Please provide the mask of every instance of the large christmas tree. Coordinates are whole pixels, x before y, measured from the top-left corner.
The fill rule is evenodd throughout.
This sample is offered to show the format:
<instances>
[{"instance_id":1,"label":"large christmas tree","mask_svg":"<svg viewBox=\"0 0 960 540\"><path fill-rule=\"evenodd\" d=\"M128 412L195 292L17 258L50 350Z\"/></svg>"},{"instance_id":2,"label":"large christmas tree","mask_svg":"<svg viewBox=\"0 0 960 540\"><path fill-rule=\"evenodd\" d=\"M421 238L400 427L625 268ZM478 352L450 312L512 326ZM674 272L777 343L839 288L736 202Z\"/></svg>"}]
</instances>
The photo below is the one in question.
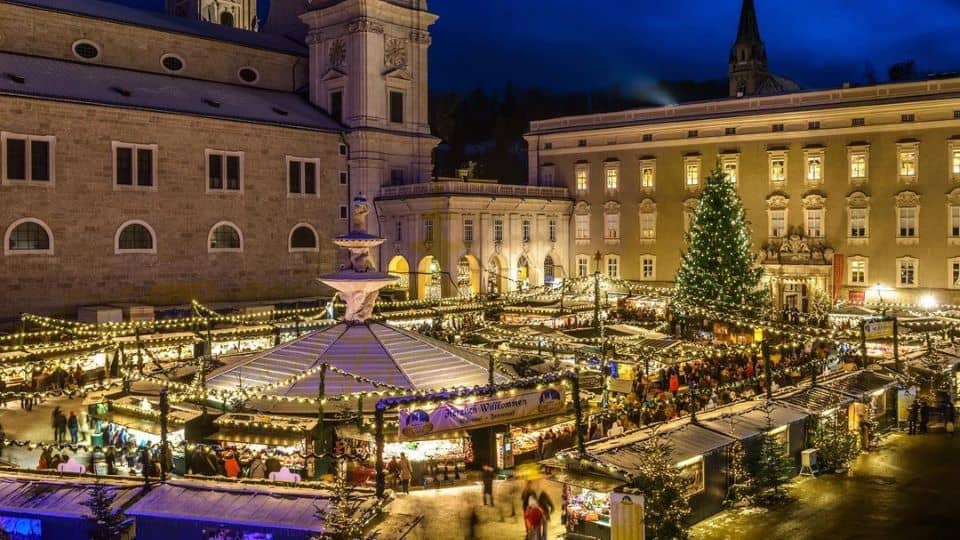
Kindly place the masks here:
<instances>
[{"instance_id":1,"label":"large christmas tree","mask_svg":"<svg viewBox=\"0 0 960 540\"><path fill-rule=\"evenodd\" d=\"M733 183L718 166L709 175L691 223L687 237L689 248L684 254L677 274L674 307L681 313L687 311L685 307L701 305L706 301L717 302L726 309L741 305L761 307L765 304L767 292L761 285L762 269L757 265L756 255L751 245L751 237L742 204Z\"/></svg>"}]
</instances>

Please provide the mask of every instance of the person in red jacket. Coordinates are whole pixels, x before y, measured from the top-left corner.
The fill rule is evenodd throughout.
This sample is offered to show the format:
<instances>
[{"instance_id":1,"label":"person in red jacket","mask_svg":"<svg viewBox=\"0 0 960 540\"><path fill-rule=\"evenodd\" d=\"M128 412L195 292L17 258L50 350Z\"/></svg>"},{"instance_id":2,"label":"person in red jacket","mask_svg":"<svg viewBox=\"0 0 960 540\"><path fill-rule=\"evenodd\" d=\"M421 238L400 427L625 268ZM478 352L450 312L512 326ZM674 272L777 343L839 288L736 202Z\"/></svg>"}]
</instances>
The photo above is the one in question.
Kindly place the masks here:
<instances>
[{"instance_id":1,"label":"person in red jacket","mask_svg":"<svg viewBox=\"0 0 960 540\"><path fill-rule=\"evenodd\" d=\"M527 507L524 513L524 520L526 528L526 540L544 540L541 535L543 526L544 514L538 504L536 497L531 495L528 501Z\"/></svg>"},{"instance_id":2,"label":"person in red jacket","mask_svg":"<svg viewBox=\"0 0 960 540\"><path fill-rule=\"evenodd\" d=\"M223 459L226 476L233 478L238 478L240 473L241 468L238 459L233 451L228 450L225 454Z\"/></svg>"},{"instance_id":3,"label":"person in red jacket","mask_svg":"<svg viewBox=\"0 0 960 540\"><path fill-rule=\"evenodd\" d=\"M680 385L678 375L674 373L670 376L669 383L669 391L675 395L678 391Z\"/></svg>"}]
</instances>

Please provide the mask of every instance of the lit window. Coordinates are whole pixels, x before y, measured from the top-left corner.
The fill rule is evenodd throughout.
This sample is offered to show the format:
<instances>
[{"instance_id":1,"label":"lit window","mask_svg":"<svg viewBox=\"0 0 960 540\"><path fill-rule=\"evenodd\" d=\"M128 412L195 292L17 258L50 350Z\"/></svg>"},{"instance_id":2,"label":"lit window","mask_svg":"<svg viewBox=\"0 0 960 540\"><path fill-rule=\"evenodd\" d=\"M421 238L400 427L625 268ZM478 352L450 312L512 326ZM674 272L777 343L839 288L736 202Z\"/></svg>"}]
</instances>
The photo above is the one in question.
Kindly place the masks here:
<instances>
[{"instance_id":1,"label":"lit window","mask_svg":"<svg viewBox=\"0 0 960 540\"><path fill-rule=\"evenodd\" d=\"M737 156L727 156L722 158L722 169L727 178L736 185L738 181L738 164L739 160Z\"/></svg>"},{"instance_id":2,"label":"lit window","mask_svg":"<svg viewBox=\"0 0 960 540\"><path fill-rule=\"evenodd\" d=\"M949 288L960 288L960 258L948 259L948 278L949 282L948 284Z\"/></svg>"},{"instance_id":3,"label":"lit window","mask_svg":"<svg viewBox=\"0 0 960 540\"><path fill-rule=\"evenodd\" d=\"M815 154L808 154L806 157L806 178L808 182L821 182L823 179L823 158L822 153L817 153Z\"/></svg>"},{"instance_id":4,"label":"lit window","mask_svg":"<svg viewBox=\"0 0 960 540\"><path fill-rule=\"evenodd\" d=\"M554 219L550 219L548 223L548 237L550 242L557 242L557 221Z\"/></svg>"},{"instance_id":5,"label":"lit window","mask_svg":"<svg viewBox=\"0 0 960 540\"><path fill-rule=\"evenodd\" d=\"M901 178L914 178L917 173L917 153L916 149L905 149L898 152L899 174Z\"/></svg>"},{"instance_id":6,"label":"lit window","mask_svg":"<svg viewBox=\"0 0 960 540\"><path fill-rule=\"evenodd\" d=\"M581 164L576 166L575 172L576 188L578 192L585 192L588 190L589 174L588 166L585 164Z\"/></svg>"},{"instance_id":7,"label":"lit window","mask_svg":"<svg viewBox=\"0 0 960 540\"><path fill-rule=\"evenodd\" d=\"M473 218L465 218L463 222L463 239L464 243L473 243Z\"/></svg>"},{"instance_id":8,"label":"lit window","mask_svg":"<svg viewBox=\"0 0 960 540\"><path fill-rule=\"evenodd\" d=\"M35 185L48 186L52 184L54 172L54 157L53 150L55 137L41 136L20 135L9 133L1 133L0 138L2 142L2 156L0 160L4 165L2 169L2 179L5 184L27 185L31 184Z\"/></svg>"},{"instance_id":9,"label":"lit window","mask_svg":"<svg viewBox=\"0 0 960 540\"><path fill-rule=\"evenodd\" d=\"M615 255L608 255L606 259L607 276L613 278L619 277L619 256Z\"/></svg>"},{"instance_id":10,"label":"lit window","mask_svg":"<svg viewBox=\"0 0 960 540\"><path fill-rule=\"evenodd\" d=\"M641 187L646 189L650 189L654 188L655 176L655 166L651 164L649 165L641 165Z\"/></svg>"},{"instance_id":11,"label":"lit window","mask_svg":"<svg viewBox=\"0 0 960 540\"><path fill-rule=\"evenodd\" d=\"M529 243L531 240L531 221L528 219L523 219L521 224L522 238L523 243Z\"/></svg>"},{"instance_id":12,"label":"lit window","mask_svg":"<svg viewBox=\"0 0 960 540\"><path fill-rule=\"evenodd\" d=\"M786 209L771 209L769 212L769 236L772 238L780 238L786 236Z\"/></svg>"},{"instance_id":13,"label":"lit window","mask_svg":"<svg viewBox=\"0 0 960 540\"><path fill-rule=\"evenodd\" d=\"M242 236L239 229L231 223L225 222L217 223L211 230L208 239L208 250L212 252L215 251L231 251L238 252L243 250L243 243Z\"/></svg>"},{"instance_id":14,"label":"lit window","mask_svg":"<svg viewBox=\"0 0 960 540\"><path fill-rule=\"evenodd\" d=\"M950 237L960 237L960 206L949 206L950 214Z\"/></svg>"},{"instance_id":15,"label":"lit window","mask_svg":"<svg viewBox=\"0 0 960 540\"><path fill-rule=\"evenodd\" d=\"M617 191L619 183L619 166L612 164L605 165L605 184L608 192L613 192Z\"/></svg>"},{"instance_id":16,"label":"lit window","mask_svg":"<svg viewBox=\"0 0 960 540\"><path fill-rule=\"evenodd\" d=\"M643 280L655 280L655 258L652 256L644 256L641 260L641 276Z\"/></svg>"},{"instance_id":17,"label":"lit window","mask_svg":"<svg viewBox=\"0 0 960 540\"><path fill-rule=\"evenodd\" d=\"M243 152L230 152L207 150L207 191L231 191L238 192L242 190Z\"/></svg>"},{"instance_id":18,"label":"lit window","mask_svg":"<svg viewBox=\"0 0 960 540\"><path fill-rule=\"evenodd\" d=\"M589 223L590 219L590 215L575 215L576 227L576 239L581 240L586 240L590 239L590 227Z\"/></svg>"},{"instance_id":19,"label":"lit window","mask_svg":"<svg viewBox=\"0 0 960 540\"><path fill-rule=\"evenodd\" d=\"M785 155L778 155L776 156L771 156L769 165L770 175L770 181L774 183L781 183L786 181L786 159Z\"/></svg>"},{"instance_id":20,"label":"lit window","mask_svg":"<svg viewBox=\"0 0 960 540\"><path fill-rule=\"evenodd\" d=\"M905 238L917 237L917 207L902 207L897 209L898 213L898 237Z\"/></svg>"},{"instance_id":21,"label":"lit window","mask_svg":"<svg viewBox=\"0 0 960 540\"><path fill-rule=\"evenodd\" d=\"M317 185L319 165L319 160L315 159L296 158L287 156L288 180L288 194L293 195L314 195L318 194Z\"/></svg>"},{"instance_id":22,"label":"lit window","mask_svg":"<svg viewBox=\"0 0 960 540\"><path fill-rule=\"evenodd\" d=\"M699 185L700 181L700 162L699 158L688 158L685 162L685 182L687 187L695 187Z\"/></svg>"},{"instance_id":23,"label":"lit window","mask_svg":"<svg viewBox=\"0 0 960 540\"><path fill-rule=\"evenodd\" d=\"M849 211L850 238L863 238L867 237L868 228L867 227L867 208L850 208Z\"/></svg>"},{"instance_id":24,"label":"lit window","mask_svg":"<svg viewBox=\"0 0 960 540\"><path fill-rule=\"evenodd\" d=\"M493 223L493 235L495 243L502 243L504 234L503 217L495 217Z\"/></svg>"},{"instance_id":25,"label":"lit window","mask_svg":"<svg viewBox=\"0 0 960 540\"><path fill-rule=\"evenodd\" d=\"M123 188L135 188L154 189L156 185L156 154L158 150L158 145L144 145L113 142L114 158L114 185Z\"/></svg>"},{"instance_id":26,"label":"lit window","mask_svg":"<svg viewBox=\"0 0 960 540\"><path fill-rule=\"evenodd\" d=\"M850 181L864 181L867 177L867 158L865 152L858 152L849 154L850 174Z\"/></svg>"},{"instance_id":27,"label":"lit window","mask_svg":"<svg viewBox=\"0 0 960 540\"><path fill-rule=\"evenodd\" d=\"M867 281L867 260L863 258L851 258L850 261L848 282L852 285L864 285Z\"/></svg>"},{"instance_id":28,"label":"lit window","mask_svg":"<svg viewBox=\"0 0 960 540\"><path fill-rule=\"evenodd\" d=\"M806 236L812 238L819 238L823 236L823 209L806 209Z\"/></svg>"},{"instance_id":29,"label":"lit window","mask_svg":"<svg viewBox=\"0 0 960 540\"><path fill-rule=\"evenodd\" d=\"M642 239L652 239L656 237L656 213L652 212L642 212L640 215L640 235Z\"/></svg>"},{"instance_id":30,"label":"lit window","mask_svg":"<svg viewBox=\"0 0 960 540\"><path fill-rule=\"evenodd\" d=\"M423 223L423 242L432 242L434 237L434 226L432 218L424 218Z\"/></svg>"},{"instance_id":31,"label":"lit window","mask_svg":"<svg viewBox=\"0 0 960 540\"><path fill-rule=\"evenodd\" d=\"M154 233L145 222L131 221L122 225L118 228L115 247L115 253L156 253Z\"/></svg>"},{"instance_id":32,"label":"lit window","mask_svg":"<svg viewBox=\"0 0 960 540\"><path fill-rule=\"evenodd\" d=\"M577 277L585 277L589 275L589 257L585 255L578 255L576 259Z\"/></svg>"},{"instance_id":33,"label":"lit window","mask_svg":"<svg viewBox=\"0 0 960 540\"><path fill-rule=\"evenodd\" d=\"M615 240L619 238L620 226L620 218L619 214L607 214L605 217L605 240Z\"/></svg>"},{"instance_id":34,"label":"lit window","mask_svg":"<svg viewBox=\"0 0 960 540\"><path fill-rule=\"evenodd\" d=\"M914 287L917 285L918 271L918 263L917 259L909 258L897 259L897 268L898 280L897 285L900 287Z\"/></svg>"},{"instance_id":35,"label":"lit window","mask_svg":"<svg viewBox=\"0 0 960 540\"><path fill-rule=\"evenodd\" d=\"M960 176L960 148L951 148L951 156L950 167L951 173L955 176Z\"/></svg>"}]
</instances>

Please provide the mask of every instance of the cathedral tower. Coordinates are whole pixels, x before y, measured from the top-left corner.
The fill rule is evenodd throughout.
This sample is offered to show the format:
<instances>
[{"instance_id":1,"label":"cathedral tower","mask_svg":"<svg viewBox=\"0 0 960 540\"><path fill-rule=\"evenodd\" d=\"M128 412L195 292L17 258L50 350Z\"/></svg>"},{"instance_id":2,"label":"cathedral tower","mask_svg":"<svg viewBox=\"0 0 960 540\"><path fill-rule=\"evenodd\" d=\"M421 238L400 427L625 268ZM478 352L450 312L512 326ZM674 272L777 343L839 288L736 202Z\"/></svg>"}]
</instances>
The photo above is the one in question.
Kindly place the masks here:
<instances>
[{"instance_id":1,"label":"cathedral tower","mask_svg":"<svg viewBox=\"0 0 960 540\"><path fill-rule=\"evenodd\" d=\"M731 48L729 63L729 90L731 98L759 94L761 86L769 77L769 73L766 52L760 34L753 0L743 0L736 41Z\"/></svg>"},{"instance_id":2,"label":"cathedral tower","mask_svg":"<svg viewBox=\"0 0 960 540\"><path fill-rule=\"evenodd\" d=\"M257 0L166 0L166 8L168 13L175 16L200 20L237 28L254 31L258 29L257 12Z\"/></svg>"}]
</instances>

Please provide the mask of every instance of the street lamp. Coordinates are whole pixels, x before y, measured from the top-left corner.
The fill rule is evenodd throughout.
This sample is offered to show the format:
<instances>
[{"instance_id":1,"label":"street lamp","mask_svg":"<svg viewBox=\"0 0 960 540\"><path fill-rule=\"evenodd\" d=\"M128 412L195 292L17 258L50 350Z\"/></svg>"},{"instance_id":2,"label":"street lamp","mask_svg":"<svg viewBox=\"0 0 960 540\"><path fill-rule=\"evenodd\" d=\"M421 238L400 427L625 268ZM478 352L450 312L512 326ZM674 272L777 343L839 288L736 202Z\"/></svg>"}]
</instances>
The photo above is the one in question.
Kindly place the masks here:
<instances>
[{"instance_id":1,"label":"street lamp","mask_svg":"<svg viewBox=\"0 0 960 540\"><path fill-rule=\"evenodd\" d=\"M601 269L602 253L598 250L594 256L595 265L594 280L594 325L595 327L600 325L600 306L599 283Z\"/></svg>"}]
</instances>

